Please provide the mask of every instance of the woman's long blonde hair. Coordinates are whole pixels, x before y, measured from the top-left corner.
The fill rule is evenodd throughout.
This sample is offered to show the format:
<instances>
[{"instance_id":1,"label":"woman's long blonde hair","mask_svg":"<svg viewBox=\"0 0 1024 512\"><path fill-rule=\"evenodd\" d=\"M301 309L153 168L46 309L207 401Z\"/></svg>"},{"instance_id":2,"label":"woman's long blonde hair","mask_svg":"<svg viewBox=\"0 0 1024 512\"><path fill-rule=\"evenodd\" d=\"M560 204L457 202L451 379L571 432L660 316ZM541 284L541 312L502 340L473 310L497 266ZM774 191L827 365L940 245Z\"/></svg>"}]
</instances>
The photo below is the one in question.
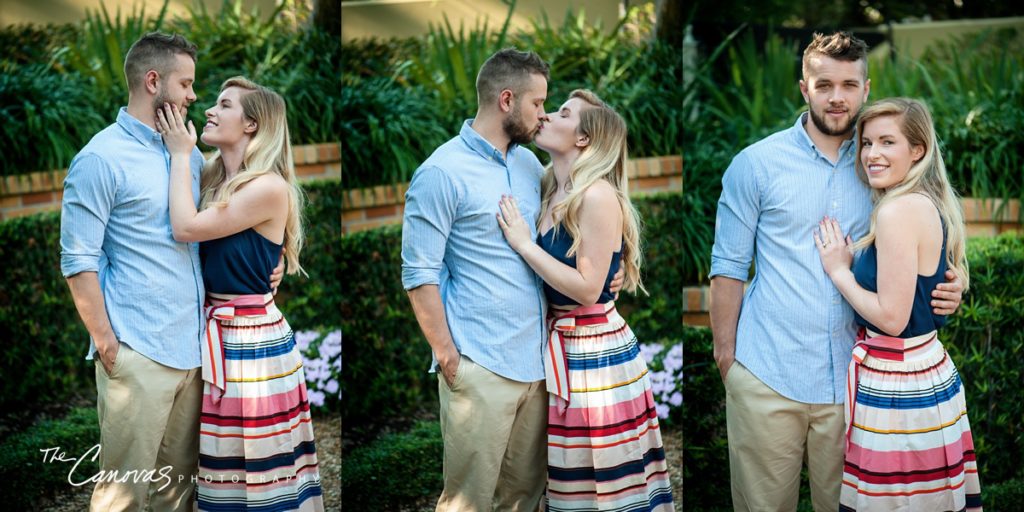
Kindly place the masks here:
<instances>
[{"instance_id":1,"label":"woman's long blonde hair","mask_svg":"<svg viewBox=\"0 0 1024 512\"><path fill-rule=\"evenodd\" d=\"M221 92L230 87L237 87L243 89L240 100L244 116L256 122L257 129L244 152L242 165L237 174L225 183L226 177L222 156L219 150L205 164L200 184L200 208L223 207L240 187L253 180L268 173L278 173L289 185L289 209L283 244L287 272L292 274L304 271L298 261L304 240L301 217L304 196L296 180L288 130L285 102L280 95L243 77L233 77L222 83Z\"/></svg>"},{"instance_id":2,"label":"woman's long blonde hair","mask_svg":"<svg viewBox=\"0 0 1024 512\"><path fill-rule=\"evenodd\" d=\"M569 174L569 193L565 199L552 206L552 215L556 222L553 229L558 230L561 222L574 240L566 256L573 257L579 248L581 240L578 214L585 191L598 180L606 180L614 187L623 215L622 236L623 240L622 263L624 270L624 289L633 293L638 288L646 293L641 280L642 251L640 245L640 224L639 215L630 200L628 192L628 178L625 168L627 157L627 128L624 119L590 90L577 89L570 94L569 98L579 98L590 106L580 111L577 133L589 137L589 142L572 165ZM542 180L542 198L541 211L546 212L557 189L555 177L549 167Z\"/></svg>"},{"instance_id":3,"label":"woman's long blonde hair","mask_svg":"<svg viewBox=\"0 0 1024 512\"><path fill-rule=\"evenodd\" d=\"M858 250L866 247L875 242L877 213L882 205L899 197L912 193L920 193L929 197L935 205L945 225L947 266L962 280L965 291L969 284L969 270L965 253L966 239L963 214L959 200L948 179L943 159L940 152L932 118L927 105L918 100L907 98L887 98L872 104L861 113L857 122L856 133L863 134L863 127L869 120L893 115L911 146L922 146L925 150L924 155L912 165L902 182L887 190L875 188L872 193L875 206L871 215L869 233L855 244L854 248ZM861 160L863 141L857 141L856 170L862 181L869 182Z\"/></svg>"}]
</instances>

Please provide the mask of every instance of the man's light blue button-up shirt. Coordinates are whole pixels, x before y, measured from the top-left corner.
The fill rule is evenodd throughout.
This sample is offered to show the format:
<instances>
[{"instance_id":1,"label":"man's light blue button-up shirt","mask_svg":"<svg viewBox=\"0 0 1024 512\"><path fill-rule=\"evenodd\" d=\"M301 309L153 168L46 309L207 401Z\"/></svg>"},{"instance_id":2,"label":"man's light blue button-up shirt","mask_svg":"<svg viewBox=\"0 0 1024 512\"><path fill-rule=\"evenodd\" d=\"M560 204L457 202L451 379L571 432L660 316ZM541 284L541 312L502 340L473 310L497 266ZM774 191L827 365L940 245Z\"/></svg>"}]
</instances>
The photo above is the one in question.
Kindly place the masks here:
<instances>
[{"instance_id":1,"label":"man's light blue button-up shirt","mask_svg":"<svg viewBox=\"0 0 1024 512\"><path fill-rule=\"evenodd\" d=\"M857 177L854 165L856 149L853 138L843 143L835 164L816 148L804 128L805 112L793 127L772 135L744 149L733 160L723 177L723 190L718 206L710 275L747 281L752 261L756 272L744 295L737 329L735 358L772 389L786 397L808 404L837 404L844 402L845 379L856 332L853 311L824 271L812 235L824 215L838 219L843 230L858 239L867 233L872 205L870 188Z\"/></svg>"},{"instance_id":2,"label":"man's light blue button-up shirt","mask_svg":"<svg viewBox=\"0 0 1024 512\"><path fill-rule=\"evenodd\" d=\"M197 243L180 243L173 240L168 205L170 160L160 134L130 115L122 107L115 123L98 133L73 159L64 183L61 219L61 271L66 278L84 272L97 272L111 326L117 339L143 355L163 365L179 369L200 367L200 339L203 331L202 310L204 291ZM193 196L198 198L199 177L203 164L202 154L196 149L192 153ZM95 344L91 340L87 360L95 354Z\"/></svg>"},{"instance_id":3,"label":"man's light blue button-up shirt","mask_svg":"<svg viewBox=\"0 0 1024 512\"><path fill-rule=\"evenodd\" d=\"M527 264L507 243L496 220L502 194L514 196L534 238L540 206L540 180L544 170L535 155L525 148L511 144L506 157L472 129L470 120L465 122L459 135L438 148L415 172L407 192L403 222L402 261L402 285L408 290L424 285L439 285L450 332L458 352L497 374L521 382L544 380L542 352L545 340L544 313L545 304L540 280Z\"/></svg>"}]
</instances>

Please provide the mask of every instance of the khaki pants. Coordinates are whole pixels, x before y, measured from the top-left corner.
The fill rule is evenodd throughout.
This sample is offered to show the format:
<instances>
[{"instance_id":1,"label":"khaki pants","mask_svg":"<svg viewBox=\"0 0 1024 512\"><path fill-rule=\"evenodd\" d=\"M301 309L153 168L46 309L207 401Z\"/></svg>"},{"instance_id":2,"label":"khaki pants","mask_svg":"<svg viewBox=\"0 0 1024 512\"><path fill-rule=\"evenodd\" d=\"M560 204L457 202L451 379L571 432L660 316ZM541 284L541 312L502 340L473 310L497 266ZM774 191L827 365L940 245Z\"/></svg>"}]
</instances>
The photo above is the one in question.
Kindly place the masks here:
<instances>
[{"instance_id":1,"label":"khaki pants","mask_svg":"<svg viewBox=\"0 0 1024 512\"><path fill-rule=\"evenodd\" d=\"M122 343L109 376L96 355L97 407L101 433L100 467L107 479L116 476L118 481L101 480L95 485L90 506L92 512L152 510L158 512L193 511L194 478L198 469L198 435L202 393L201 369L180 370L167 367L151 360ZM151 478L144 478L151 471ZM141 472L140 478L132 478Z\"/></svg>"},{"instance_id":2,"label":"khaki pants","mask_svg":"<svg viewBox=\"0 0 1024 512\"><path fill-rule=\"evenodd\" d=\"M734 510L739 511L793 511L797 509L802 463L807 459L812 502L815 512L834 512L838 509L844 462L844 414L842 404L807 404L791 400L775 392L736 361L729 370L725 380L731 485Z\"/></svg>"},{"instance_id":3,"label":"khaki pants","mask_svg":"<svg viewBox=\"0 0 1024 512\"><path fill-rule=\"evenodd\" d=\"M462 356L452 387L448 386L442 374L438 371L440 406L440 420L444 443L443 475L444 488L436 506L436 512L537 511L547 479L546 433L548 398L544 381L525 383L514 381L497 375Z\"/></svg>"}]
</instances>

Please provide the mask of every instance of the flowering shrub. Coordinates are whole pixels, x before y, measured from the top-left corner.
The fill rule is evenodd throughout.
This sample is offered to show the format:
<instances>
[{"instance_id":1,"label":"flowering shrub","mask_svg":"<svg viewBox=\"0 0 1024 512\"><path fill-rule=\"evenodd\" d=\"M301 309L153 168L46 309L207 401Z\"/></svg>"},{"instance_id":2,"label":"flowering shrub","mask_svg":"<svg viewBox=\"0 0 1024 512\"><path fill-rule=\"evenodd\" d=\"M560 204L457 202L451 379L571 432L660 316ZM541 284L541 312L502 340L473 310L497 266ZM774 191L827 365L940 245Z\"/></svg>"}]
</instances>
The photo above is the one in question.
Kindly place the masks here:
<instances>
[{"instance_id":1,"label":"flowering shrub","mask_svg":"<svg viewBox=\"0 0 1024 512\"><path fill-rule=\"evenodd\" d=\"M656 404L657 413L660 419L681 422L681 415L683 400L682 388L683 384L683 348L681 343L655 343L640 345L640 352L649 367L649 375Z\"/></svg>"},{"instance_id":2,"label":"flowering shrub","mask_svg":"<svg viewBox=\"0 0 1024 512\"><path fill-rule=\"evenodd\" d=\"M313 331L298 331L294 333L295 343L303 358L304 371L307 383L307 395L311 406L325 410L335 410L340 405L341 395L340 389L342 334L340 329L329 332L321 338L321 332Z\"/></svg>"}]
</instances>

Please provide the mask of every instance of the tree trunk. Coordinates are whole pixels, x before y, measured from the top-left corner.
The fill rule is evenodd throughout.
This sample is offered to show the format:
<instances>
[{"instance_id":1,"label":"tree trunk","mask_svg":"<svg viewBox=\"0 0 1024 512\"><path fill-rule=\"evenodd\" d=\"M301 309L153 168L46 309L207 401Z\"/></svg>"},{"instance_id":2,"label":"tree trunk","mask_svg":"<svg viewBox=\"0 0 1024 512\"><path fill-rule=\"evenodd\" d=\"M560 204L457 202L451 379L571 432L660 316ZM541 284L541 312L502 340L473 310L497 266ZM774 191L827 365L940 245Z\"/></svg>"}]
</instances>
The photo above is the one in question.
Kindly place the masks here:
<instances>
[{"instance_id":1,"label":"tree trunk","mask_svg":"<svg viewBox=\"0 0 1024 512\"><path fill-rule=\"evenodd\" d=\"M340 37L341 31L341 0L314 0L313 11L313 25L326 32Z\"/></svg>"}]
</instances>

